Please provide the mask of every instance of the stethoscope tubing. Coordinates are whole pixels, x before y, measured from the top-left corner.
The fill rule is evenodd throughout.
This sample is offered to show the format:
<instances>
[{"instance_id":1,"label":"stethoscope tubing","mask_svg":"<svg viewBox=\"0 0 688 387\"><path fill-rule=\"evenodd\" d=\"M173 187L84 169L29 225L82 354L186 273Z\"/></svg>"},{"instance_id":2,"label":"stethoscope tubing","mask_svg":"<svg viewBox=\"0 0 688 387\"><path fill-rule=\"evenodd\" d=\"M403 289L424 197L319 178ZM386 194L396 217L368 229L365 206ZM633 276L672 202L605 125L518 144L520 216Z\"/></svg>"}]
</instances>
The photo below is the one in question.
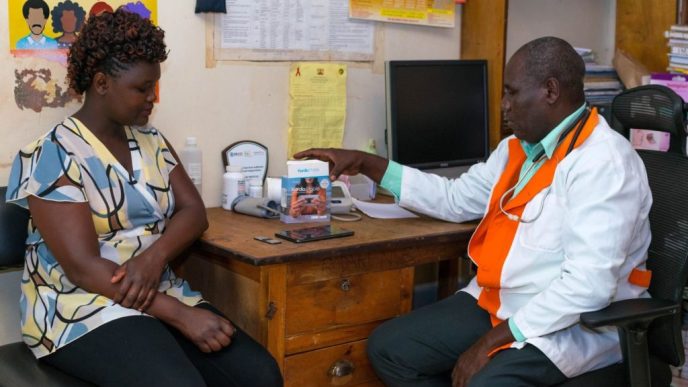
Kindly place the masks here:
<instances>
[{"instance_id":1,"label":"stethoscope tubing","mask_svg":"<svg viewBox=\"0 0 688 387\"><path fill-rule=\"evenodd\" d=\"M547 188L536 214L532 219L525 219L515 214L510 213L504 209L504 199L516 189L520 184L523 178L528 175L530 171L544 159L546 155L544 150L533 158L533 162L523 175L518 179L517 183L502 194L499 200L499 210L510 220L526 224L532 223L540 217L543 211L545 201L551 190L551 185ZM572 151L591 113L591 110L587 102L585 108L573 123L561 133L557 141L557 148L575 127L574 134L565 154L564 158Z\"/></svg>"}]
</instances>

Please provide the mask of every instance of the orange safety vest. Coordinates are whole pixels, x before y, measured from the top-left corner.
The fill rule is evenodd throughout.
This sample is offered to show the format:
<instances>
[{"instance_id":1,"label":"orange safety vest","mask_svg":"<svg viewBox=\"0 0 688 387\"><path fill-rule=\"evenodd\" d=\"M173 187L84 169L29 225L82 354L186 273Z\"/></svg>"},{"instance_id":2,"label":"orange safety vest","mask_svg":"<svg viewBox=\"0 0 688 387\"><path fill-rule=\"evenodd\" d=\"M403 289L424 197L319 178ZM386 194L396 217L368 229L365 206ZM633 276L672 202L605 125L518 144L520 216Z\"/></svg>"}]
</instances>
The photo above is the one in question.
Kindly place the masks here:
<instances>
[{"instance_id":1,"label":"orange safety vest","mask_svg":"<svg viewBox=\"0 0 688 387\"><path fill-rule=\"evenodd\" d=\"M517 184L522 166L526 157L519 140L515 138L509 141L509 154L507 164L492 193L488 210L469 243L468 253L477 266L477 283L482 288L477 304L490 314L493 327L503 321L495 316L501 305L500 294L502 270L519 226L520 222L511 220L499 209L499 201L507 190ZM544 189L551 186L558 163L563 160L576 131L572 130L564 139L555 150L552 157L546 160L517 195L508 199L504 206L504 210L520 217L529 201ZM593 108L588 119L575 143L574 148L583 143L591 135L599 120L597 110ZM645 287L649 285L651 272L647 271L633 270L629 279L631 283Z\"/></svg>"}]
</instances>

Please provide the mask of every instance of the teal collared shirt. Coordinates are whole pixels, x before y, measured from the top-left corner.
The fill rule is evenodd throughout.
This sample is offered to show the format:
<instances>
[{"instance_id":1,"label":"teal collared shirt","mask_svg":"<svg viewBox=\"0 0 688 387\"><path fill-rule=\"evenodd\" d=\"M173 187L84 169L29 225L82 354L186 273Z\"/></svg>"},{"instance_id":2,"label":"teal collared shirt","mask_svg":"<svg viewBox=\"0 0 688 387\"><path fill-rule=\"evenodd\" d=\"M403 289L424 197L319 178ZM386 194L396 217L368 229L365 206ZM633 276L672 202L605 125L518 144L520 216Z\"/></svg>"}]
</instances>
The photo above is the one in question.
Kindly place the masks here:
<instances>
[{"instance_id":1,"label":"teal collared shirt","mask_svg":"<svg viewBox=\"0 0 688 387\"><path fill-rule=\"evenodd\" d=\"M526 155L526 160L521 169L519 176L519 181L516 186L513 195L516 196L530 180L544 163L546 159L550 159L557 147L560 134L582 113L586 106L584 103L583 105L563 120L539 142L535 144L531 144L521 140L521 145ZM400 198L403 169L401 165L395 162L390 160L388 166L380 184L384 188L392 192L398 198ZM512 334L517 342L524 342L526 339L520 330L510 318L508 324ZM544 149L546 157L536 161L532 159Z\"/></svg>"},{"instance_id":2,"label":"teal collared shirt","mask_svg":"<svg viewBox=\"0 0 688 387\"><path fill-rule=\"evenodd\" d=\"M391 160L389 160L388 166L379 185L384 188L393 193L396 198L400 198L401 188L403 170L403 166Z\"/></svg>"},{"instance_id":3,"label":"teal collared shirt","mask_svg":"<svg viewBox=\"0 0 688 387\"><path fill-rule=\"evenodd\" d=\"M526 160L523 165L520 172L519 179L512 196L516 196L531 179L546 160L550 159L557 147L559 138L564 129L571 125L574 121L582 112L585 108L585 103L583 105L563 120L539 142L535 144L531 144L525 141L521 140L521 146L526 155ZM539 160L532 160L544 150L546 157Z\"/></svg>"}]
</instances>

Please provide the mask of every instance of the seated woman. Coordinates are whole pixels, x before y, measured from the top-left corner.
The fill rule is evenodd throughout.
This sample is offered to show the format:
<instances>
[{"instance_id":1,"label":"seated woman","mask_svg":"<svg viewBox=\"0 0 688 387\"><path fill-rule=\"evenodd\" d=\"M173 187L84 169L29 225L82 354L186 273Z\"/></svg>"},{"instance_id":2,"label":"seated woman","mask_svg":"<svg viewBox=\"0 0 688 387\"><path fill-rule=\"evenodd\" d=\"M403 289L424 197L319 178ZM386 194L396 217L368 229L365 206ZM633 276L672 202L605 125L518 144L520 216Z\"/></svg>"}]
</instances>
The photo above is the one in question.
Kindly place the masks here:
<instances>
[{"instance_id":1,"label":"seated woman","mask_svg":"<svg viewBox=\"0 0 688 387\"><path fill-rule=\"evenodd\" d=\"M146 127L152 110L161 63L167 56L163 31L137 15L121 9L91 17L68 54L68 76L71 88L87 95L81 109L19 152L13 164L8 189L8 200L30 209L31 218L21 296L23 338L37 358L82 379L104 386L280 386L283 382L276 362L264 348L234 325L171 271L168 264L208 228L204 205L171 146L157 129Z\"/></svg>"}]
</instances>

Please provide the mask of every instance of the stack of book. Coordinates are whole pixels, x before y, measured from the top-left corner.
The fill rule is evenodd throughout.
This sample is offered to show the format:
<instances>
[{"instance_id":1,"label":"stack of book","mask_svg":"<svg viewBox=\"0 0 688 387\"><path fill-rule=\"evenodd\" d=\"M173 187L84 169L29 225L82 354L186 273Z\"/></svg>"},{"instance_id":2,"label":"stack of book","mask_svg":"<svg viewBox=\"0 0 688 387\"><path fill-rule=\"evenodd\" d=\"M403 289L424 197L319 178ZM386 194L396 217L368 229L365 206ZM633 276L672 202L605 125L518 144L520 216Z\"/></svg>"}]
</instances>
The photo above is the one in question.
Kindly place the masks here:
<instances>
[{"instance_id":1,"label":"stack of book","mask_svg":"<svg viewBox=\"0 0 688 387\"><path fill-rule=\"evenodd\" d=\"M595 63L595 55L592 49L575 47L576 52L581 56L585 63Z\"/></svg>"},{"instance_id":2,"label":"stack of book","mask_svg":"<svg viewBox=\"0 0 688 387\"><path fill-rule=\"evenodd\" d=\"M688 101L688 74L673 72L671 73L652 73L650 79L650 84L654 84L663 85L671 89L679 95L684 101Z\"/></svg>"},{"instance_id":3,"label":"stack of book","mask_svg":"<svg viewBox=\"0 0 688 387\"><path fill-rule=\"evenodd\" d=\"M688 25L672 25L669 31L665 31L665 36L668 40L669 54L668 52L669 60L669 64L667 69L669 72L676 73L688 74Z\"/></svg>"},{"instance_id":4,"label":"stack of book","mask_svg":"<svg viewBox=\"0 0 688 387\"><path fill-rule=\"evenodd\" d=\"M619 79L616 71L612 65L602 65L595 62L595 56L591 49L583 48L576 48L576 50L585 62L586 71L584 81L584 88L586 99L591 105L602 106L610 104L613 98L623 90L623 85Z\"/></svg>"}]
</instances>

